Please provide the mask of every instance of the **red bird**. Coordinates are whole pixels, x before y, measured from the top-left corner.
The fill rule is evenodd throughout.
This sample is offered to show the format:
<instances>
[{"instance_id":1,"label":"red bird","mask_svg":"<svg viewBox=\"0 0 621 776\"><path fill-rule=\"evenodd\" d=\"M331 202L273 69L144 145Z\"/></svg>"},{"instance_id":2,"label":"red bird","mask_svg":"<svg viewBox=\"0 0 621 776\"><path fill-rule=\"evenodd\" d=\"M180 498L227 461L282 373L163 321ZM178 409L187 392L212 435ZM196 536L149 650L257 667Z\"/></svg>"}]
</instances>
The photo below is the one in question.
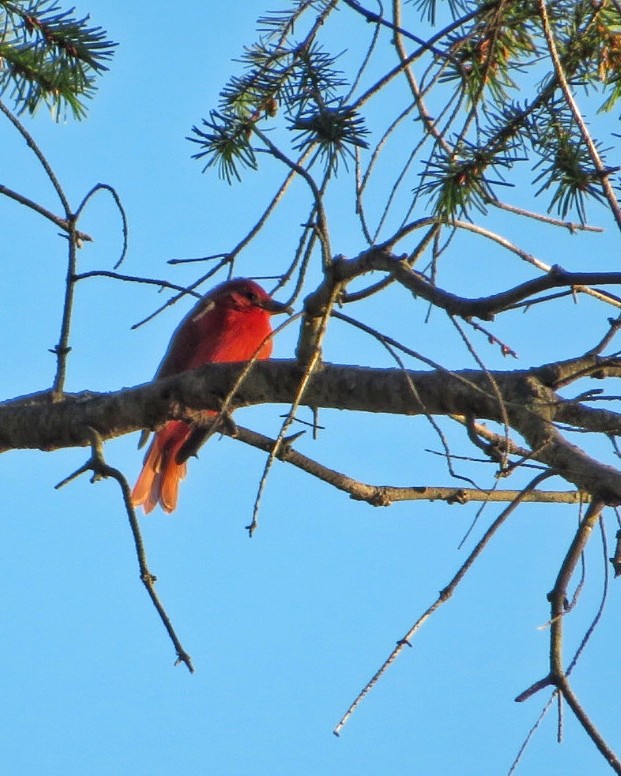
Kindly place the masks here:
<instances>
[{"instance_id":1,"label":"red bird","mask_svg":"<svg viewBox=\"0 0 621 776\"><path fill-rule=\"evenodd\" d=\"M210 363L247 361L256 355L260 359L268 359L272 350L271 332L270 315L291 311L286 306L273 300L256 282L246 279L235 279L221 284L205 295L178 326L156 374L156 380ZM179 453L195 429L183 421L169 421L155 436L145 456L143 468L132 492L132 502L135 506L142 505L145 513L149 513L159 502L164 511L171 513L177 505L179 483L186 475L186 462L178 460Z\"/></svg>"}]
</instances>

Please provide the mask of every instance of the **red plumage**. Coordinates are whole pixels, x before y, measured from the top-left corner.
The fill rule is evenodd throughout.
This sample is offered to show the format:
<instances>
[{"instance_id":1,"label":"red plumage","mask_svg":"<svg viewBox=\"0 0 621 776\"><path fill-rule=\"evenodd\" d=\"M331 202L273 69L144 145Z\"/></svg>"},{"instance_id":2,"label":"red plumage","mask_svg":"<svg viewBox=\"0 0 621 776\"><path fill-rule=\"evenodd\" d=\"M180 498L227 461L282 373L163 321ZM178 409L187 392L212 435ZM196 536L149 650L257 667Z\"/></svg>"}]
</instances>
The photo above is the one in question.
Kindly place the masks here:
<instances>
[{"instance_id":1,"label":"red plumage","mask_svg":"<svg viewBox=\"0 0 621 776\"><path fill-rule=\"evenodd\" d=\"M210 363L247 361L256 354L259 359L268 359L272 350L270 315L288 311L285 306L275 301L256 282L245 279L235 279L221 284L204 296L183 320L174 333L167 351L156 374L156 380ZM159 503L168 514L176 508L179 484L186 474L186 462L176 462L179 452L192 434L193 427L182 421L169 421L155 436L145 456L143 467L132 492L132 504L142 506L147 514Z\"/></svg>"}]
</instances>

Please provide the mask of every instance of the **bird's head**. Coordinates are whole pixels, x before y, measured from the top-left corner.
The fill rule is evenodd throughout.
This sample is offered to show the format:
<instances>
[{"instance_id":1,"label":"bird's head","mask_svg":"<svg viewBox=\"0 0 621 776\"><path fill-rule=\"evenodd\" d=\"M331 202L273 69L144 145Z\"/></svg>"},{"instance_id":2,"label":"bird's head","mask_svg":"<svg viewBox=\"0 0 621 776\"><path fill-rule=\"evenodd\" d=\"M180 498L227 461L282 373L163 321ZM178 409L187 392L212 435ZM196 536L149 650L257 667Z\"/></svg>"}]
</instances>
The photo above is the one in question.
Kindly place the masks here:
<instances>
[{"instance_id":1,"label":"bird's head","mask_svg":"<svg viewBox=\"0 0 621 776\"><path fill-rule=\"evenodd\" d=\"M223 283L216 287L209 295L211 301L218 305L244 311L251 311L259 308L264 310L269 314L292 313L292 309L284 304L276 301L256 282L248 279L238 278Z\"/></svg>"}]
</instances>

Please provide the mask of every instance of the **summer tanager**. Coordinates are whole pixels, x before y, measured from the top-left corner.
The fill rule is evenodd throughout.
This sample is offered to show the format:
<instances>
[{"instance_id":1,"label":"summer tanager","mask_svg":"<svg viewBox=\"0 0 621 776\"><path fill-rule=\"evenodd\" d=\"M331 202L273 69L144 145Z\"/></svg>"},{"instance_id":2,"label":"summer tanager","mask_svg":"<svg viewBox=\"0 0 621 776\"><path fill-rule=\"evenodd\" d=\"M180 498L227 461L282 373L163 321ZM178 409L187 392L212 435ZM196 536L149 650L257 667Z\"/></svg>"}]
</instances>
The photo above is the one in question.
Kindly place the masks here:
<instances>
[{"instance_id":1,"label":"summer tanager","mask_svg":"<svg viewBox=\"0 0 621 776\"><path fill-rule=\"evenodd\" d=\"M256 355L260 359L267 359L272 353L272 340L267 338L271 332L270 315L289 311L286 306L273 300L256 282L246 279L235 279L223 283L206 294L182 321L173 335L167 351L156 373L156 380L213 362L244 362ZM132 492L132 501L135 506L141 505L147 514L159 503L165 512L171 513L177 505L179 483L186 473L186 460L179 460L179 453L195 431L193 426L183 421L169 421L156 434L145 456L143 468Z\"/></svg>"}]
</instances>

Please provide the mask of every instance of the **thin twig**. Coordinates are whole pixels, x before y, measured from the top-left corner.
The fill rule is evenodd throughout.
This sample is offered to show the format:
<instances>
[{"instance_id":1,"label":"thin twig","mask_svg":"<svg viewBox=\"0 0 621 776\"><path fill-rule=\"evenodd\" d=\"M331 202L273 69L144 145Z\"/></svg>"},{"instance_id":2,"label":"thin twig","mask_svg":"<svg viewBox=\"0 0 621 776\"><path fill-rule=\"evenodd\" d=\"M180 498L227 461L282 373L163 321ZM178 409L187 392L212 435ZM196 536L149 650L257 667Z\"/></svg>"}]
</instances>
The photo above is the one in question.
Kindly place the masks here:
<instances>
[{"instance_id":1,"label":"thin twig","mask_svg":"<svg viewBox=\"0 0 621 776\"><path fill-rule=\"evenodd\" d=\"M454 469L452 462L453 458L445 435L435 418L427 410L409 374L403 361L396 351L408 352L406 347L395 342L380 332L368 326L361 324L348 316L334 313L336 317L368 333L381 343L395 361L404 374L410 391L415 401L421 409L427 420L437 434L444 451L444 455L449 473L452 477L469 483L476 490L481 490L473 480L457 473Z\"/></svg>"},{"instance_id":2,"label":"thin twig","mask_svg":"<svg viewBox=\"0 0 621 776\"><path fill-rule=\"evenodd\" d=\"M489 381L493 393L496 397L504 428L505 440L505 445L501 448L503 452L502 460L500 462L500 471L503 472L507 469L507 452L509 444L509 429L510 425L506 405L499 387L495 379L484 363L467 337L459 323L454 316L450 315L449 318L459 333L464 343L478 365L487 377Z\"/></svg>"},{"instance_id":3,"label":"thin twig","mask_svg":"<svg viewBox=\"0 0 621 776\"><path fill-rule=\"evenodd\" d=\"M378 485L366 483L327 466L293 448L293 442L298 438L299 434L284 438L275 456L279 460L289 464L349 495L352 499L365 502L374 507L387 507L394 503L406 501L442 501L448 504L464 505L473 502L493 502L497 503L514 501L523 491L502 489L488 490L471 488L436 486L431 485L409 486ZM217 430L238 441L269 453L273 451L276 443L275 439L236 424L234 429L222 426ZM532 489L522 497L522 502L545 503L564 503L575 504L585 501L585 495L577 491L542 490Z\"/></svg>"},{"instance_id":4,"label":"thin twig","mask_svg":"<svg viewBox=\"0 0 621 776\"><path fill-rule=\"evenodd\" d=\"M216 274L225 266L230 263L228 254L210 270L195 281L189 286L173 296L147 316L131 326L131 329L134 330L142 326L154 318L169 307L175 304L189 294L193 295L194 290Z\"/></svg>"},{"instance_id":5,"label":"thin twig","mask_svg":"<svg viewBox=\"0 0 621 776\"><path fill-rule=\"evenodd\" d=\"M561 227L566 229L572 234L578 231L582 231L598 233L604 233L603 227L595 226L578 222L565 221L549 215L527 210L521 207L515 206L497 199L492 199L488 203L497 208L511 213L555 226Z\"/></svg>"},{"instance_id":6,"label":"thin twig","mask_svg":"<svg viewBox=\"0 0 621 776\"><path fill-rule=\"evenodd\" d=\"M621 762L611 749L579 702L569 683L568 674L563 665L563 636L564 616L567 610L568 588L578 563L595 526L600 519L605 502L595 497L590 504L575 534L559 570L555 584L548 597L551 609L550 626L550 670L548 675L535 683L515 699L519 702L526 700L538 691L554 685L572 710L578 721L596 747L617 774L621 774ZM584 639L571 663L572 669L585 644ZM591 627L586 633L590 635Z\"/></svg>"},{"instance_id":7,"label":"thin twig","mask_svg":"<svg viewBox=\"0 0 621 776\"><path fill-rule=\"evenodd\" d=\"M6 196L31 209L50 221L65 232L70 232L70 226L66 219L56 215L36 202L16 192L4 185L0 184L0 194ZM93 238L89 234L76 230L76 237L82 242L92 242Z\"/></svg>"},{"instance_id":8,"label":"thin twig","mask_svg":"<svg viewBox=\"0 0 621 776\"><path fill-rule=\"evenodd\" d=\"M525 737L507 774L507 776L513 776L531 740L543 721L544 717L552 706L558 695L558 690L555 690L544 706L536 720L533 724Z\"/></svg>"},{"instance_id":9,"label":"thin twig","mask_svg":"<svg viewBox=\"0 0 621 776\"><path fill-rule=\"evenodd\" d=\"M500 514L487 530L450 582L440 593L438 597L416 621L396 645L388 657L351 704L332 732L338 736L349 719L365 697L389 668L406 646L411 646L410 641L414 635L439 607L451 597L454 591L494 535L510 515L524 499L526 493L536 488L539 483L549 477L553 476L554 472L548 470L536 476L513 501Z\"/></svg>"},{"instance_id":10,"label":"thin twig","mask_svg":"<svg viewBox=\"0 0 621 776\"><path fill-rule=\"evenodd\" d=\"M119 258L112 268L116 270L121 264L126 256L128 245L128 222L126 214L120 198L116 190L111 185L103 183L98 183L86 194L75 212L75 219L77 220L85 207L93 196L100 191L106 191L111 195L116 206L121 216L123 241L121 253Z\"/></svg>"},{"instance_id":11,"label":"thin twig","mask_svg":"<svg viewBox=\"0 0 621 776\"><path fill-rule=\"evenodd\" d=\"M149 278L122 274L113 271L99 270L95 270L75 274L73 280L78 281L90 278L100 277L113 279L128 282L158 286L160 288L165 288L186 294L198 299L202 298L203 295L187 287L175 284L165 280L154 278Z\"/></svg>"},{"instance_id":12,"label":"thin twig","mask_svg":"<svg viewBox=\"0 0 621 776\"><path fill-rule=\"evenodd\" d=\"M75 231L76 221L72 215L69 219L69 233L67 267L65 282L65 292L59 339L58 344L51 350L57 356L57 364L56 373L53 384L53 393L57 401L61 399L63 394L66 376L68 354L71 349L69 344L73 310L76 268L77 268L77 252L78 248Z\"/></svg>"},{"instance_id":13,"label":"thin twig","mask_svg":"<svg viewBox=\"0 0 621 776\"><path fill-rule=\"evenodd\" d=\"M176 664L183 662L189 670L192 674L194 670L190 655L184 649L179 639L168 615L155 589L156 578L148 568L146 552L139 525L131 498L131 490L129 484L123 474L117 469L107 464L103 454L103 442L97 431L90 427L89 431L91 438L91 458L74 473L59 483L56 488L61 488L76 477L88 470L93 471L92 483L101 478L111 477L116 480L120 486L134 542L139 566L140 578L174 646L177 656Z\"/></svg>"},{"instance_id":14,"label":"thin twig","mask_svg":"<svg viewBox=\"0 0 621 776\"><path fill-rule=\"evenodd\" d=\"M251 523L246 528L251 538L258 527L258 517L261 500L266 484L268 475L284 442L287 431L293 422L297 411L312 375L321 362L321 345L333 307L334 298L331 298L325 308L317 333L313 351L305 366L303 374L298 384L295 396L280 429L274 445L270 451L263 470L253 508ZM333 296L339 294L336 287L333 291Z\"/></svg>"},{"instance_id":15,"label":"thin twig","mask_svg":"<svg viewBox=\"0 0 621 776\"><path fill-rule=\"evenodd\" d=\"M57 194L65 212L65 218L69 221L72 215L71 209L67 198L54 171L36 142L33 137L24 126L11 111L5 105L0 99L0 110L8 119L22 136L40 163Z\"/></svg>"}]
</instances>

